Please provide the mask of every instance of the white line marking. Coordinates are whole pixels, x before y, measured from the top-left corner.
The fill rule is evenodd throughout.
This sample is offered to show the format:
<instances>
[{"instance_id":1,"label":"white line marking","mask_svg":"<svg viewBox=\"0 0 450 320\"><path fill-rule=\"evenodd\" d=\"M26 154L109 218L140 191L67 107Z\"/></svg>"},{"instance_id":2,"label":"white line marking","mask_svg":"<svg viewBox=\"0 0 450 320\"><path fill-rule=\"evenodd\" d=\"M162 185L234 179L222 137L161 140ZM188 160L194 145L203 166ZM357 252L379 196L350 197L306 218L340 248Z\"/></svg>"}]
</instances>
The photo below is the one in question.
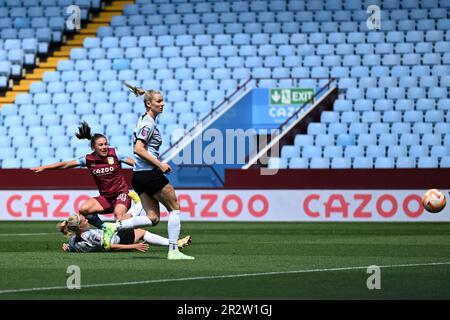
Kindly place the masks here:
<instances>
[{"instance_id":1,"label":"white line marking","mask_svg":"<svg viewBox=\"0 0 450 320\"><path fill-rule=\"evenodd\" d=\"M81 288L95 288L99 287L122 286L146 284L156 283L177 282L197 280L226 279L224 278L237 278L257 276L292 274L323 272L344 271L366 269L370 266L355 266L353 267L342 267L319 269L312 269L288 271L265 272L261 273L234 274L228 275L204 276L170 279L161 279L138 281L131 282L113 283L82 285ZM0 294L39 291L43 291L67 289L68 290L66 286L56 286L54 287L49 287L27 288L20 289L0 290ZM387 265L380 265L379 268L393 268L410 267L427 266L446 265L450 265L450 262L437 262L433 263L419 263L409 264Z\"/></svg>"},{"instance_id":2,"label":"white line marking","mask_svg":"<svg viewBox=\"0 0 450 320\"><path fill-rule=\"evenodd\" d=\"M33 236L45 235L49 235L53 234L58 235L58 233L54 232L56 233L25 233L9 234L0 234L0 238L2 236Z\"/></svg>"}]
</instances>

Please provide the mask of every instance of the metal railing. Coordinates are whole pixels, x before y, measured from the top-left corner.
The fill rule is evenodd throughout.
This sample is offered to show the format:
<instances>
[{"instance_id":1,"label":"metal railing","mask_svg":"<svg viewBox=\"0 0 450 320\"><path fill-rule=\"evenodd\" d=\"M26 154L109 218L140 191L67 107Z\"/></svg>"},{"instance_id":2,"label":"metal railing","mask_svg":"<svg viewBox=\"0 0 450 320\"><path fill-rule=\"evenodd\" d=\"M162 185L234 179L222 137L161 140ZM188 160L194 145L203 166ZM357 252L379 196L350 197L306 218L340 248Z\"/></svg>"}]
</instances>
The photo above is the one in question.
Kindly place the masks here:
<instances>
[{"instance_id":1,"label":"metal railing","mask_svg":"<svg viewBox=\"0 0 450 320\"><path fill-rule=\"evenodd\" d=\"M238 86L235 91L233 91L230 95L226 96L222 102L215 106L204 116L198 121L187 131L173 144L161 154L161 158L170 153L170 151L174 149L184 140L186 136L188 136L195 131L198 126L199 126L206 120L210 117L212 118L213 116L219 109L230 101L231 101L234 96L248 85L254 78L250 77L243 83Z\"/></svg>"},{"instance_id":2,"label":"metal railing","mask_svg":"<svg viewBox=\"0 0 450 320\"><path fill-rule=\"evenodd\" d=\"M336 80L334 77L329 77L325 78L305 78L308 79L328 79L328 82L324 85L307 101L302 105L290 116L281 124L277 127L280 133L274 137L270 136L266 146L260 150L256 156L249 160L247 164L242 169L248 169L253 165L257 163L258 159L262 157L268 150L272 148L274 144L282 138L286 134L284 126L291 125L291 120L298 116L299 113L304 110L304 108L308 104L314 101L314 99L322 93L325 89L329 89L331 84ZM302 79L301 77L297 79Z\"/></svg>"}]
</instances>

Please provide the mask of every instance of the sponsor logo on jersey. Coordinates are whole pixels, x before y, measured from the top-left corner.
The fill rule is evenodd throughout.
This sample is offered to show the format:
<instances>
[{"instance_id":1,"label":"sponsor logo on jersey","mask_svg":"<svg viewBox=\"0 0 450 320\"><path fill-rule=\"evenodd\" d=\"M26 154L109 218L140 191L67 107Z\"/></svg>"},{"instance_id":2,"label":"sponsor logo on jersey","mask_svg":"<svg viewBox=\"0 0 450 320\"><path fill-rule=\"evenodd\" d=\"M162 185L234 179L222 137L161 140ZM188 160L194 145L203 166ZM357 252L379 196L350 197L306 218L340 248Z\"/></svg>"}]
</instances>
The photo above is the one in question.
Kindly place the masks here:
<instances>
[{"instance_id":1,"label":"sponsor logo on jersey","mask_svg":"<svg viewBox=\"0 0 450 320\"><path fill-rule=\"evenodd\" d=\"M114 167L103 167L105 168L97 169L93 170L92 172L96 175L107 173L113 172L114 171Z\"/></svg>"},{"instance_id":2,"label":"sponsor logo on jersey","mask_svg":"<svg viewBox=\"0 0 450 320\"><path fill-rule=\"evenodd\" d=\"M148 133L148 132L147 128L144 127L141 131L141 136L143 137L147 137Z\"/></svg>"}]
</instances>

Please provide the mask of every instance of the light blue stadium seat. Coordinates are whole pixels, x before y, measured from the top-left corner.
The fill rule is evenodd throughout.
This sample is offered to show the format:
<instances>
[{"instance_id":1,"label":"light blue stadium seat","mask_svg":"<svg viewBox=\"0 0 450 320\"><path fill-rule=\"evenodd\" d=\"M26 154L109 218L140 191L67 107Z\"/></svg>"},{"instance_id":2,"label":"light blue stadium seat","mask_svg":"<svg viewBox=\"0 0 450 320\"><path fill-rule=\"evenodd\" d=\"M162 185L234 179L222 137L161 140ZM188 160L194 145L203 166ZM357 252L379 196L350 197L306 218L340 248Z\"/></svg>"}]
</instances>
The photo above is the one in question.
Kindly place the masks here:
<instances>
[{"instance_id":1,"label":"light blue stadium seat","mask_svg":"<svg viewBox=\"0 0 450 320\"><path fill-rule=\"evenodd\" d=\"M314 139L312 135L298 134L297 134L294 139L294 145L299 146L304 146L308 145L312 146L314 141Z\"/></svg>"},{"instance_id":2,"label":"light blue stadium seat","mask_svg":"<svg viewBox=\"0 0 450 320\"><path fill-rule=\"evenodd\" d=\"M450 51L450 42L446 41L439 41L434 44L434 48L435 52L442 53L446 53Z\"/></svg>"},{"instance_id":3,"label":"light blue stadium seat","mask_svg":"<svg viewBox=\"0 0 450 320\"><path fill-rule=\"evenodd\" d=\"M317 134L315 140L315 145L320 146L334 145L334 136L331 134Z\"/></svg>"},{"instance_id":4,"label":"light blue stadium seat","mask_svg":"<svg viewBox=\"0 0 450 320\"><path fill-rule=\"evenodd\" d=\"M340 42L335 42L336 44L336 54L343 55L350 55L354 53L354 48L352 44L348 44ZM329 36L328 43L333 43L332 40L333 42L332 38L334 38L330 32ZM336 33L333 35L341 35L340 33ZM344 39L343 39L344 41L346 40Z\"/></svg>"},{"instance_id":5,"label":"light blue stadium seat","mask_svg":"<svg viewBox=\"0 0 450 320\"><path fill-rule=\"evenodd\" d=\"M362 133L358 135L358 137L357 144L361 146L375 145L377 142L377 136L373 134L363 133Z\"/></svg>"},{"instance_id":6,"label":"light blue stadium seat","mask_svg":"<svg viewBox=\"0 0 450 320\"><path fill-rule=\"evenodd\" d=\"M387 153L388 157L398 157L407 156L408 151L406 146L402 145L391 145L387 147Z\"/></svg>"},{"instance_id":7,"label":"light blue stadium seat","mask_svg":"<svg viewBox=\"0 0 450 320\"><path fill-rule=\"evenodd\" d=\"M21 163L19 159L13 158L4 158L2 162L2 168L5 169L20 168Z\"/></svg>"},{"instance_id":8,"label":"light blue stadium seat","mask_svg":"<svg viewBox=\"0 0 450 320\"><path fill-rule=\"evenodd\" d=\"M55 158L61 159L64 161L68 161L74 158L74 154L73 149L72 147L59 147L55 149Z\"/></svg>"},{"instance_id":9,"label":"light blue stadium seat","mask_svg":"<svg viewBox=\"0 0 450 320\"><path fill-rule=\"evenodd\" d=\"M325 158L342 157L343 153L343 148L342 146L328 145L324 147L323 151L323 155Z\"/></svg>"},{"instance_id":10,"label":"light blue stadium seat","mask_svg":"<svg viewBox=\"0 0 450 320\"><path fill-rule=\"evenodd\" d=\"M415 158L411 157L399 157L396 159L395 166L397 168L414 168L416 167L416 163Z\"/></svg>"},{"instance_id":11,"label":"light blue stadium seat","mask_svg":"<svg viewBox=\"0 0 450 320\"><path fill-rule=\"evenodd\" d=\"M445 156L441 158L440 165L441 168L450 168L450 156Z\"/></svg>"},{"instance_id":12,"label":"light blue stadium seat","mask_svg":"<svg viewBox=\"0 0 450 320\"><path fill-rule=\"evenodd\" d=\"M422 144L427 145L440 145L442 141L441 134L441 132L433 134L424 134L422 138ZM444 141L444 145L450 145L450 140L446 141ZM449 137L450 139L450 136Z\"/></svg>"},{"instance_id":13,"label":"light blue stadium seat","mask_svg":"<svg viewBox=\"0 0 450 320\"><path fill-rule=\"evenodd\" d=\"M406 77L401 77L399 80L399 86L402 87L406 88L411 87L417 87L418 82L418 78L416 77L404 76Z\"/></svg>"},{"instance_id":14,"label":"light blue stadium seat","mask_svg":"<svg viewBox=\"0 0 450 320\"><path fill-rule=\"evenodd\" d=\"M444 118L444 112L441 110L427 110L425 114L425 122L441 122Z\"/></svg>"},{"instance_id":15,"label":"light blue stadium seat","mask_svg":"<svg viewBox=\"0 0 450 320\"><path fill-rule=\"evenodd\" d=\"M334 111L324 111L321 113L321 117L320 121L326 123L338 122L339 120L339 113Z\"/></svg>"},{"instance_id":16,"label":"light blue stadium seat","mask_svg":"<svg viewBox=\"0 0 450 320\"><path fill-rule=\"evenodd\" d=\"M270 169L274 169L287 168L288 164L287 159L282 158L270 157L268 163L268 168Z\"/></svg>"},{"instance_id":17,"label":"light blue stadium seat","mask_svg":"<svg viewBox=\"0 0 450 320\"><path fill-rule=\"evenodd\" d=\"M381 116L380 112L376 111L363 111L361 115L361 121L367 123L371 123L380 122L381 120Z\"/></svg>"},{"instance_id":18,"label":"light blue stadium seat","mask_svg":"<svg viewBox=\"0 0 450 320\"><path fill-rule=\"evenodd\" d=\"M326 134L326 124L318 123L310 123L307 130L308 132L308 134L316 134L314 135L321 134Z\"/></svg>"},{"instance_id":19,"label":"light blue stadium seat","mask_svg":"<svg viewBox=\"0 0 450 320\"><path fill-rule=\"evenodd\" d=\"M375 101L375 105L374 110L377 111L386 111L386 112L394 109L394 105L393 100L392 101L390 97L389 99L380 99Z\"/></svg>"},{"instance_id":20,"label":"light blue stadium seat","mask_svg":"<svg viewBox=\"0 0 450 320\"><path fill-rule=\"evenodd\" d=\"M419 81L420 87L428 87L426 88L434 87L438 86L438 78L433 76L427 76L419 78Z\"/></svg>"},{"instance_id":21,"label":"light blue stadium seat","mask_svg":"<svg viewBox=\"0 0 450 320\"><path fill-rule=\"evenodd\" d=\"M328 125L328 129L327 129L329 134L337 135L340 134L345 134L348 132L348 128L346 123L331 123Z\"/></svg>"},{"instance_id":22,"label":"light blue stadium seat","mask_svg":"<svg viewBox=\"0 0 450 320\"><path fill-rule=\"evenodd\" d=\"M413 66L411 70L411 75L414 76L418 77L429 76L430 74L430 68L429 66L421 65L415 65L417 66Z\"/></svg>"},{"instance_id":23,"label":"light blue stadium seat","mask_svg":"<svg viewBox=\"0 0 450 320\"><path fill-rule=\"evenodd\" d=\"M317 157L321 157L322 149L322 148L318 146L306 145L302 147L301 148L301 154L303 158L310 158Z\"/></svg>"},{"instance_id":24,"label":"light blue stadium seat","mask_svg":"<svg viewBox=\"0 0 450 320\"><path fill-rule=\"evenodd\" d=\"M350 123L359 122L360 113L359 112L351 111L343 111L341 114L340 121L346 123ZM340 101L348 101L346 100L337 100ZM336 104L335 105L336 107Z\"/></svg>"},{"instance_id":25,"label":"light blue stadium seat","mask_svg":"<svg viewBox=\"0 0 450 320\"><path fill-rule=\"evenodd\" d=\"M35 153L34 148L28 147L24 148L18 148L16 152L16 158L20 159L20 160L28 158L32 158L35 157Z\"/></svg>"},{"instance_id":26,"label":"light blue stadium seat","mask_svg":"<svg viewBox=\"0 0 450 320\"><path fill-rule=\"evenodd\" d=\"M360 157L364 156L364 147L359 145L348 145L350 146L346 146L344 152L344 156L348 158Z\"/></svg>"},{"instance_id":27,"label":"light blue stadium seat","mask_svg":"<svg viewBox=\"0 0 450 320\"><path fill-rule=\"evenodd\" d=\"M442 63L446 65L450 64L450 52L448 52L443 54ZM449 87L450 80L450 76L448 75L444 75L443 77L442 75L441 81L442 83L442 78L446 78L444 79L446 80L444 86Z\"/></svg>"},{"instance_id":28,"label":"light blue stadium seat","mask_svg":"<svg viewBox=\"0 0 450 320\"><path fill-rule=\"evenodd\" d=\"M333 157L331 163L331 168L336 169L347 169L351 168L351 159L349 158L337 157Z\"/></svg>"},{"instance_id":29,"label":"light blue stadium seat","mask_svg":"<svg viewBox=\"0 0 450 320\"><path fill-rule=\"evenodd\" d=\"M292 158L289 160L289 164L288 167L292 169L307 169L308 167L308 159L307 159L296 157L297 158Z\"/></svg>"},{"instance_id":30,"label":"light blue stadium seat","mask_svg":"<svg viewBox=\"0 0 450 320\"><path fill-rule=\"evenodd\" d=\"M119 136L111 136L110 143L111 146L119 147L120 146L127 146L131 145L132 142L130 136L125 135L121 135Z\"/></svg>"},{"instance_id":31,"label":"light blue stadium seat","mask_svg":"<svg viewBox=\"0 0 450 320\"><path fill-rule=\"evenodd\" d=\"M418 157L417 166L419 168L436 168L439 166L439 162L437 157L420 157L419 159Z\"/></svg>"},{"instance_id":32,"label":"light blue stadium seat","mask_svg":"<svg viewBox=\"0 0 450 320\"><path fill-rule=\"evenodd\" d=\"M360 99L364 99L364 92L362 89L358 88L349 88L347 91L346 95L347 99L356 100Z\"/></svg>"},{"instance_id":33,"label":"light blue stadium seat","mask_svg":"<svg viewBox=\"0 0 450 320\"><path fill-rule=\"evenodd\" d=\"M407 154L411 157L425 157L429 156L429 153L428 146L422 145L412 145L409 150L409 154Z\"/></svg>"},{"instance_id":34,"label":"light blue stadium seat","mask_svg":"<svg viewBox=\"0 0 450 320\"><path fill-rule=\"evenodd\" d=\"M449 150L448 146L442 146L434 145L436 146L432 146L431 151L431 156L434 157L440 157L449 156Z\"/></svg>"},{"instance_id":35,"label":"light blue stadium seat","mask_svg":"<svg viewBox=\"0 0 450 320\"><path fill-rule=\"evenodd\" d=\"M335 101L333 108L336 111L351 111L352 109L352 101L350 100L343 100L339 99Z\"/></svg>"},{"instance_id":36,"label":"light blue stadium seat","mask_svg":"<svg viewBox=\"0 0 450 320\"><path fill-rule=\"evenodd\" d=\"M450 74L450 66L448 65L436 65L432 67L431 74L435 76L446 76ZM450 35L450 32L449 33Z\"/></svg>"},{"instance_id":37,"label":"light blue stadium seat","mask_svg":"<svg viewBox=\"0 0 450 320\"><path fill-rule=\"evenodd\" d=\"M411 123L403 122L394 122L391 127L391 131L393 134L397 134L410 133L411 131Z\"/></svg>"},{"instance_id":38,"label":"light blue stadium seat","mask_svg":"<svg viewBox=\"0 0 450 320\"><path fill-rule=\"evenodd\" d=\"M448 89L444 88L432 87L434 88L429 88L428 93L428 97L432 99L445 99L449 97L448 93Z\"/></svg>"},{"instance_id":39,"label":"light blue stadium seat","mask_svg":"<svg viewBox=\"0 0 450 320\"><path fill-rule=\"evenodd\" d=\"M286 145L282 147L281 153L281 157L284 158L290 158L299 157L300 153L299 147L290 145Z\"/></svg>"},{"instance_id":40,"label":"light blue stadium seat","mask_svg":"<svg viewBox=\"0 0 450 320\"><path fill-rule=\"evenodd\" d=\"M393 168L395 167L395 163L393 158L387 157L376 157L375 160L374 167L377 168Z\"/></svg>"},{"instance_id":41,"label":"light blue stadium seat","mask_svg":"<svg viewBox=\"0 0 450 320\"><path fill-rule=\"evenodd\" d=\"M384 157L386 153L386 147L382 145L368 145L366 151L366 156L371 157Z\"/></svg>"},{"instance_id":42,"label":"light blue stadium seat","mask_svg":"<svg viewBox=\"0 0 450 320\"><path fill-rule=\"evenodd\" d=\"M432 53L427 53L423 55L422 59L422 63L426 65L433 65L440 64L441 62L441 56L440 54Z\"/></svg>"},{"instance_id":43,"label":"light blue stadium seat","mask_svg":"<svg viewBox=\"0 0 450 320\"><path fill-rule=\"evenodd\" d=\"M9 127L15 126L16 127L20 127L22 124L22 117L17 115L9 115L4 118L4 126Z\"/></svg>"},{"instance_id":44,"label":"light blue stadium seat","mask_svg":"<svg viewBox=\"0 0 450 320\"><path fill-rule=\"evenodd\" d=\"M49 157L53 157L54 155L54 148L49 146L49 143L47 142L46 146L37 146L33 141L33 146L36 147L36 157L41 159L44 158Z\"/></svg>"},{"instance_id":45,"label":"light blue stadium seat","mask_svg":"<svg viewBox=\"0 0 450 320\"><path fill-rule=\"evenodd\" d=\"M355 136L352 134L339 134L336 138L336 145L346 146L350 145L354 145L356 140Z\"/></svg>"},{"instance_id":46,"label":"light blue stadium seat","mask_svg":"<svg viewBox=\"0 0 450 320\"><path fill-rule=\"evenodd\" d=\"M368 133L369 130L367 129L369 128L367 123L355 122L349 124L349 133L352 134L358 134Z\"/></svg>"},{"instance_id":47,"label":"light blue stadium seat","mask_svg":"<svg viewBox=\"0 0 450 320\"><path fill-rule=\"evenodd\" d=\"M400 135L400 139L399 141L401 145L404 145L408 146L420 144L420 136L417 134L405 133Z\"/></svg>"},{"instance_id":48,"label":"light blue stadium seat","mask_svg":"<svg viewBox=\"0 0 450 320\"><path fill-rule=\"evenodd\" d=\"M355 158L354 158L352 163L352 167L356 169L368 169L373 168L373 158L371 157L357 157Z\"/></svg>"},{"instance_id":49,"label":"light blue stadium seat","mask_svg":"<svg viewBox=\"0 0 450 320\"><path fill-rule=\"evenodd\" d=\"M379 136L379 142L378 142L380 146L389 146L396 145L398 142L398 134L394 133L381 133Z\"/></svg>"},{"instance_id":50,"label":"light blue stadium seat","mask_svg":"<svg viewBox=\"0 0 450 320\"><path fill-rule=\"evenodd\" d=\"M405 122L422 122L423 120L423 113L422 111L414 110L408 110L404 112L404 114L403 118Z\"/></svg>"},{"instance_id":51,"label":"light blue stadium seat","mask_svg":"<svg viewBox=\"0 0 450 320\"><path fill-rule=\"evenodd\" d=\"M378 88L374 87L376 88L367 88L366 93L366 98L369 99L384 99L385 97L385 88Z\"/></svg>"},{"instance_id":52,"label":"light blue stadium seat","mask_svg":"<svg viewBox=\"0 0 450 320\"><path fill-rule=\"evenodd\" d=\"M398 99L400 100L395 101L395 107L394 107L396 111L405 111L412 110L414 109L414 105L413 100L402 99Z\"/></svg>"},{"instance_id":53,"label":"light blue stadium seat","mask_svg":"<svg viewBox=\"0 0 450 320\"><path fill-rule=\"evenodd\" d=\"M430 123L429 123L418 122L413 124L412 132L418 134L432 133L433 131L433 125Z\"/></svg>"},{"instance_id":54,"label":"light blue stadium seat","mask_svg":"<svg viewBox=\"0 0 450 320\"><path fill-rule=\"evenodd\" d=\"M327 158L311 158L310 163L309 165L310 169L328 169L330 166L330 160Z\"/></svg>"}]
</instances>

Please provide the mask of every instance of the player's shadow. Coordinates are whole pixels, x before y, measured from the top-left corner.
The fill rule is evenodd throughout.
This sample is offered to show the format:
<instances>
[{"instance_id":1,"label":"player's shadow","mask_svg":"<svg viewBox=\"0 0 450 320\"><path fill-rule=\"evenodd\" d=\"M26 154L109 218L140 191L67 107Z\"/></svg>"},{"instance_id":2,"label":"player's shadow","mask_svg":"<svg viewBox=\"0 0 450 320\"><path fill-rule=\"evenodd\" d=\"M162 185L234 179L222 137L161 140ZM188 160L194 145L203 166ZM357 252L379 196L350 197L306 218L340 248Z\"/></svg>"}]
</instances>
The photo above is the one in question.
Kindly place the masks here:
<instances>
[{"instance_id":1,"label":"player's shadow","mask_svg":"<svg viewBox=\"0 0 450 320\"><path fill-rule=\"evenodd\" d=\"M158 257L160 256L150 256L146 255L138 256L133 256L125 255L121 256L119 255L116 255L110 259L113 260L120 260L139 259L144 259L159 260L163 260L168 258L164 256Z\"/></svg>"}]
</instances>

